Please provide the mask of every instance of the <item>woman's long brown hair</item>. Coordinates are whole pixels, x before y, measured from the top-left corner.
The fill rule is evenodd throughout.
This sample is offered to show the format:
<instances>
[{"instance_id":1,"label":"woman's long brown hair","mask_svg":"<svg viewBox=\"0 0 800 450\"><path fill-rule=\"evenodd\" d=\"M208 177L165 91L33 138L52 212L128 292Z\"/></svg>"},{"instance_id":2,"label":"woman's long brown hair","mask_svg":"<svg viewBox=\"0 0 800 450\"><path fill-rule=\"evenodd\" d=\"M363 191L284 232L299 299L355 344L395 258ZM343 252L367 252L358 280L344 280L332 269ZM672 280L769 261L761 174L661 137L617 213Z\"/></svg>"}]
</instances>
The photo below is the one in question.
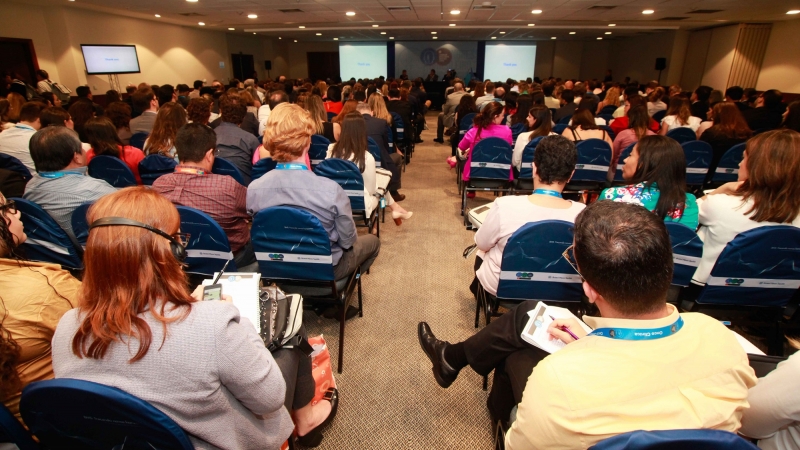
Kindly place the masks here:
<instances>
[{"instance_id":1,"label":"woman's long brown hair","mask_svg":"<svg viewBox=\"0 0 800 450\"><path fill-rule=\"evenodd\" d=\"M174 145L174 141L180 128L187 123L187 116L183 107L175 102L167 102L159 108L152 132L149 136L147 141L147 145L144 151L146 155L155 154L172 157L168 153Z\"/></svg>"},{"instance_id":2,"label":"woman's long brown hair","mask_svg":"<svg viewBox=\"0 0 800 450\"><path fill-rule=\"evenodd\" d=\"M331 157L341 159L350 160L352 154L352 160L358 167L360 172L364 173L365 167L365 158L368 144L365 119L361 113L355 111L346 115L342 123L342 129L339 139L332 148Z\"/></svg>"}]
</instances>

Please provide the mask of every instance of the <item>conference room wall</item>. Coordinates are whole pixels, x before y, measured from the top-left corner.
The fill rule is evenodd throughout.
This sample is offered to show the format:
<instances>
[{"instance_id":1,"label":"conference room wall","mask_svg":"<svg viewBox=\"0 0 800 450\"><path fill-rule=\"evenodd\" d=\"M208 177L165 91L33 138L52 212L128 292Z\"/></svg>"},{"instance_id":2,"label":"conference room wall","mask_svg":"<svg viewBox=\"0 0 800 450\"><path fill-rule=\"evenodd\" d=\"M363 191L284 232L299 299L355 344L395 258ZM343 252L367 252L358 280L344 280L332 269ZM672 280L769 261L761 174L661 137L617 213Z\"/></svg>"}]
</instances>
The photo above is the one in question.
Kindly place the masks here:
<instances>
[{"instance_id":1,"label":"conference room wall","mask_svg":"<svg viewBox=\"0 0 800 450\"><path fill-rule=\"evenodd\" d=\"M596 41L585 41L582 50L581 60L580 79L585 80L589 80L594 79L603 80L606 72L610 67L609 62L610 42L606 40Z\"/></svg>"},{"instance_id":2,"label":"conference room wall","mask_svg":"<svg viewBox=\"0 0 800 450\"><path fill-rule=\"evenodd\" d=\"M755 87L759 90L778 89L786 93L800 93L800 60L797 55L800 54L800 20L790 20L792 21L774 22L772 28L766 51L757 83Z\"/></svg>"},{"instance_id":3,"label":"conference room wall","mask_svg":"<svg viewBox=\"0 0 800 450\"><path fill-rule=\"evenodd\" d=\"M637 80L642 83L658 79L659 71L655 70L655 60L660 57L667 58L667 65L661 76L661 83L667 85L679 82L680 67L673 71L673 66L678 65L679 61L672 61L672 52L676 39L676 33L671 30L657 33L636 35L629 37L614 39L610 41L609 62L609 68L613 70L614 80L621 81L626 77L631 77L631 80Z\"/></svg>"},{"instance_id":4,"label":"conference room wall","mask_svg":"<svg viewBox=\"0 0 800 450\"><path fill-rule=\"evenodd\" d=\"M0 22L0 36L9 38L32 39L40 69L47 70L53 80L60 80L60 74L58 65L52 49L50 34L46 32L47 26L41 6L25 5L0 0L0 8L3 12L3 18Z\"/></svg>"}]
</instances>

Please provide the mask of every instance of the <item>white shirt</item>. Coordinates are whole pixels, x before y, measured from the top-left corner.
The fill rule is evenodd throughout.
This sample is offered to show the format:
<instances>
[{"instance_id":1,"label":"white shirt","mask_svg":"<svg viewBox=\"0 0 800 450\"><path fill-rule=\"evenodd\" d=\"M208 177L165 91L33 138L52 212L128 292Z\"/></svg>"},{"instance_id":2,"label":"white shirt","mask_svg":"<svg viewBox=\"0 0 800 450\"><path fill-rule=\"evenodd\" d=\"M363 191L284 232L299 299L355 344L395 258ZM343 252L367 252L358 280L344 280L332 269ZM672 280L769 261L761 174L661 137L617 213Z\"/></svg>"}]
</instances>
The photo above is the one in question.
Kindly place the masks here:
<instances>
[{"instance_id":1,"label":"white shirt","mask_svg":"<svg viewBox=\"0 0 800 450\"><path fill-rule=\"evenodd\" d=\"M503 251L508 240L514 232L527 223L548 220L561 220L569 222L574 222L576 216L586 207L583 203L571 202L571 207L564 209L547 208L535 205L528 200L528 196L507 196L496 199L485 220L474 237L479 251L477 255L483 258L483 263L476 273L477 278L487 292L496 295L500 272Z\"/></svg>"},{"instance_id":2,"label":"white shirt","mask_svg":"<svg viewBox=\"0 0 800 450\"><path fill-rule=\"evenodd\" d=\"M669 115L665 116L661 123L669 126L668 130L672 130L678 128L684 127L689 128L696 132L702 120L699 118L694 116L690 116L687 124L680 124L676 115Z\"/></svg>"},{"instance_id":3,"label":"white shirt","mask_svg":"<svg viewBox=\"0 0 800 450\"><path fill-rule=\"evenodd\" d=\"M648 113L651 117L657 112L662 111L667 109L667 105L662 101L658 101L656 102L647 102Z\"/></svg>"},{"instance_id":4,"label":"white shirt","mask_svg":"<svg viewBox=\"0 0 800 450\"><path fill-rule=\"evenodd\" d=\"M545 104L548 108L553 109L558 109L560 108L560 104L559 100L553 97L545 97Z\"/></svg>"},{"instance_id":5,"label":"white shirt","mask_svg":"<svg viewBox=\"0 0 800 450\"><path fill-rule=\"evenodd\" d=\"M259 127L258 132L260 136L263 136L264 134L267 121L271 112L269 104L263 104L258 110L257 116L259 123Z\"/></svg>"},{"instance_id":6,"label":"white shirt","mask_svg":"<svg viewBox=\"0 0 800 450\"><path fill-rule=\"evenodd\" d=\"M368 150L365 153L365 167L362 176L364 184L364 195L365 207L368 217L372 212L378 205L379 201L376 195L377 191L377 186L376 163L372 154ZM329 145L326 158L331 158L332 153L335 143ZM352 152L351 157L346 159L355 163Z\"/></svg>"},{"instance_id":7,"label":"white shirt","mask_svg":"<svg viewBox=\"0 0 800 450\"><path fill-rule=\"evenodd\" d=\"M0 152L14 157L20 160L29 170L32 174L36 172L35 166L30 154L29 143L32 136L36 133L35 129L27 125L18 124L13 127L6 130L0 133Z\"/></svg>"},{"instance_id":8,"label":"white shirt","mask_svg":"<svg viewBox=\"0 0 800 450\"><path fill-rule=\"evenodd\" d=\"M701 261L693 277L693 281L705 284L717 259L727 244L735 238L738 233L764 226L779 225L788 225L771 222L756 222L749 218L752 214L744 214L754 206L752 199L742 204L742 197L730 195L717 194L706 196L698 200L699 216L700 227L697 234L703 242L703 253ZM800 215L789 225L800 227Z\"/></svg>"},{"instance_id":9,"label":"white shirt","mask_svg":"<svg viewBox=\"0 0 800 450\"><path fill-rule=\"evenodd\" d=\"M480 107L482 104L487 103L493 101L495 95L491 94L485 94L485 95L475 98L475 101L476 107Z\"/></svg>"},{"instance_id":10,"label":"white shirt","mask_svg":"<svg viewBox=\"0 0 800 450\"><path fill-rule=\"evenodd\" d=\"M38 82L37 87L38 92L42 93L47 92L52 92L51 86L48 82L48 80L43 80Z\"/></svg>"},{"instance_id":11,"label":"white shirt","mask_svg":"<svg viewBox=\"0 0 800 450\"><path fill-rule=\"evenodd\" d=\"M618 118L623 117L626 115L625 110L625 106L621 105L612 113L613 118Z\"/></svg>"},{"instance_id":12,"label":"white shirt","mask_svg":"<svg viewBox=\"0 0 800 450\"><path fill-rule=\"evenodd\" d=\"M530 137L533 131L529 132L520 133L517 138L513 151L512 158L512 163L517 170L521 170L522 154L523 156L524 149L530 141ZM548 136L557 135L557 134L551 131Z\"/></svg>"}]
</instances>

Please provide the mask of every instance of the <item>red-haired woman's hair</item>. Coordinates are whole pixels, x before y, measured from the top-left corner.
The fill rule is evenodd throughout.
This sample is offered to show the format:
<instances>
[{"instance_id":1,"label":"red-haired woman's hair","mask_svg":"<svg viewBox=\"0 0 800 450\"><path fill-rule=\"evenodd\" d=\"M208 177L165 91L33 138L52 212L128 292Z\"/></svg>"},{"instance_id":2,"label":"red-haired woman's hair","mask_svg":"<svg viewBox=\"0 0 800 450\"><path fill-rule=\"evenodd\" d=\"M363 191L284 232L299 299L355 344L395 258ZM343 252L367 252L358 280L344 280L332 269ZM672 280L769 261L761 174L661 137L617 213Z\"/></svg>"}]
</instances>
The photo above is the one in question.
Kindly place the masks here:
<instances>
[{"instance_id":1,"label":"red-haired woman's hair","mask_svg":"<svg viewBox=\"0 0 800 450\"><path fill-rule=\"evenodd\" d=\"M713 128L726 136L733 138L746 139L752 137L752 132L739 109L733 102L719 102L712 108L713 120Z\"/></svg>"},{"instance_id":2,"label":"red-haired woman's hair","mask_svg":"<svg viewBox=\"0 0 800 450\"><path fill-rule=\"evenodd\" d=\"M753 199L753 207L744 214L752 214L749 219L759 222L769 221L779 223L789 223L796 219L800 213L800 141L800 133L789 129L780 129L758 134L747 141L746 149L748 177L735 192L746 200Z\"/></svg>"},{"instance_id":3,"label":"red-haired woman's hair","mask_svg":"<svg viewBox=\"0 0 800 450\"><path fill-rule=\"evenodd\" d=\"M102 359L113 342L124 342L133 347L132 340L138 340L138 349L129 362L134 362L143 358L151 346L152 332L146 321L140 315L147 313L163 324L163 337L167 334L167 324L183 319L190 311L193 300L188 291L187 280L179 261L173 256L169 240L149 230L132 226L109 226L95 228L90 231L84 256L85 269L80 298L80 308L83 319L72 341L72 352L79 357ZM144 223L172 235L179 231L180 216L170 201L153 190L142 187L129 187L101 198L89 210L87 218L90 224L101 218L120 217ZM184 309L180 314L166 314L178 309Z\"/></svg>"}]
</instances>

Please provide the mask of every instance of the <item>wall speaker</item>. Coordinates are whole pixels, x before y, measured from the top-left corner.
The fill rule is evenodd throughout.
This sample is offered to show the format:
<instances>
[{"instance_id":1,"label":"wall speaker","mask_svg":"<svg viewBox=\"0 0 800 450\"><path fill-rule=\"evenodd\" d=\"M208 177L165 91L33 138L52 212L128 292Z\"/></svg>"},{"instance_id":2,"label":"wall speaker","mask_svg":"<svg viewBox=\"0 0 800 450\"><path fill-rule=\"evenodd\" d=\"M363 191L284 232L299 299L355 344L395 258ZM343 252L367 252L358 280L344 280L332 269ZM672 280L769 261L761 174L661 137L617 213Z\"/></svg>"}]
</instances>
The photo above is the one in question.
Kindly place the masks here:
<instances>
[{"instance_id":1,"label":"wall speaker","mask_svg":"<svg viewBox=\"0 0 800 450\"><path fill-rule=\"evenodd\" d=\"M272 66L271 60L265 60L264 62L265 70L271 70Z\"/></svg>"},{"instance_id":2,"label":"wall speaker","mask_svg":"<svg viewBox=\"0 0 800 450\"><path fill-rule=\"evenodd\" d=\"M655 70L664 70L666 67L666 62L667 62L666 58L657 58L655 64Z\"/></svg>"}]
</instances>

